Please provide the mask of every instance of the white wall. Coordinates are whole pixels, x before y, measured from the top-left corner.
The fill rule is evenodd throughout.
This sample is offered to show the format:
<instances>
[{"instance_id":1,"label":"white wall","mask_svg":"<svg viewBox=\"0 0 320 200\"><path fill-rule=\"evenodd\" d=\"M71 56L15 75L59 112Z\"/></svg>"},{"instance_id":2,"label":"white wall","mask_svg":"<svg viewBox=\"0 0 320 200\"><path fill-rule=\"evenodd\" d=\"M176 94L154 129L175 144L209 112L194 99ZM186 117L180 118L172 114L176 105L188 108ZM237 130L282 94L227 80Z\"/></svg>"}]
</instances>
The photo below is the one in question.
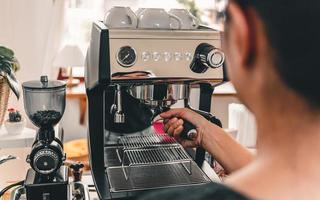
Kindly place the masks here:
<instances>
[{"instance_id":1,"label":"white wall","mask_svg":"<svg viewBox=\"0 0 320 200\"><path fill-rule=\"evenodd\" d=\"M212 101L211 112L222 121L223 128L228 128L229 112L228 113L229 104L236 103L240 103L238 99L234 96L228 96L214 95L212 99Z\"/></svg>"},{"instance_id":2,"label":"white wall","mask_svg":"<svg viewBox=\"0 0 320 200\"><path fill-rule=\"evenodd\" d=\"M41 75L46 74L50 76L54 73L55 69L51 67L54 56L60 45L61 34L63 27L64 0L0 0L0 44L8 47L14 50L17 57L21 65L21 69L17 74L18 79L21 83L26 81L39 79ZM19 109L22 113L24 111L23 104L23 97L18 102L12 95L9 102L9 106Z\"/></svg>"}]
</instances>

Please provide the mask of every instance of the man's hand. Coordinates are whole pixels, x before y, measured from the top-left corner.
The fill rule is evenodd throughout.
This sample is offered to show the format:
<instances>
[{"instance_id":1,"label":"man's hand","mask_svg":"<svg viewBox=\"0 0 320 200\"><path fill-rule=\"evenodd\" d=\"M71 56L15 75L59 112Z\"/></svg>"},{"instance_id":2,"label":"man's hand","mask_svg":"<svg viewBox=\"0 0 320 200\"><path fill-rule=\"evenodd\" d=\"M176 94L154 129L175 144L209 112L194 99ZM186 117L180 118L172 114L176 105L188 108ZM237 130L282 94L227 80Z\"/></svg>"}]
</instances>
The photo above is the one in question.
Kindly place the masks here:
<instances>
[{"instance_id":1,"label":"man's hand","mask_svg":"<svg viewBox=\"0 0 320 200\"><path fill-rule=\"evenodd\" d=\"M201 146L202 144L202 140L204 133L208 126L209 122L203 117L197 113L189 109L185 108L180 108L182 109L171 109L168 111L160 115L164 120L164 131L168 134L172 136L178 141L185 147L194 147ZM197 133L196 137L191 140L186 140L181 138L180 135L184 128L183 126L184 122L184 121L188 121L196 127Z\"/></svg>"}]
</instances>

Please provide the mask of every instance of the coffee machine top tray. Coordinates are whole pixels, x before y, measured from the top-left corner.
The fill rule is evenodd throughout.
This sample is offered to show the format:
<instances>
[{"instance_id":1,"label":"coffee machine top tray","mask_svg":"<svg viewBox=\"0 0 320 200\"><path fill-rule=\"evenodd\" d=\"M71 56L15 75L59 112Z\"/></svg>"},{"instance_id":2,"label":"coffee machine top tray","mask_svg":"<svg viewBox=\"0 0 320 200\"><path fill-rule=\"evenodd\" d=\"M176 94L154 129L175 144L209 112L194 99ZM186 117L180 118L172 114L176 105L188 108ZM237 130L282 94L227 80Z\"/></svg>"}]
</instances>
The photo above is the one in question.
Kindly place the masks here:
<instances>
[{"instance_id":1,"label":"coffee machine top tray","mask_svg":"<svg viewBox=\"0 0 320 200\"><path fill-rule=\"evenodd\" d=\"M196 39L221 39L220 32L205 26L199 26L199 28L198 29L190 30L176 30L170 29L166 30L160 29L109 29L110 34L112 39L119 38L145 39L170 39L175 40L181 38L193 40Z\"/></svg>"}]
</instances>

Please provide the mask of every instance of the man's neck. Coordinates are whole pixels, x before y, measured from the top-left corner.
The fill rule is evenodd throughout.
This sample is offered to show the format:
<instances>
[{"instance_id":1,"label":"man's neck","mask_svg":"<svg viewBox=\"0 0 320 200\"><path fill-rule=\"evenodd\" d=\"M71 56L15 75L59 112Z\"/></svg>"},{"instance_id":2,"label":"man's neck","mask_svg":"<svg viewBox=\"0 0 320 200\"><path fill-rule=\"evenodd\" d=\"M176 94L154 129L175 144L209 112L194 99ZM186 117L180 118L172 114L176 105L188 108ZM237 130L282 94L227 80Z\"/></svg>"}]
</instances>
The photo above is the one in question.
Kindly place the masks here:
<instances>
[{"instance_id":1,"label":"man's neck","mask_svg":"<svg viewBox=\"0 0 320 200\"><path fill-rule=\"evenodd\" d=\"M313 157L318 156L315 152L320 152L320 115L312 112L309 107L307 107L301 102L293 100L275 103L269 107L265 107L260 113L256 115L258 126L258 136L257 140L258 156L270 158L289 159L286 161L296 162L297 158L306 159L313 159Z\"/></svg>"},{"instance_id":2,"label":"man's neck","mask_svg":"<svg viewBox=\"0 0 320 200\"><path fill-rule=\"evenodd\" d=\"M234 174L227 180L227 184L242 193L254 199L304 199L306 192L311 195L312 199L319 199L320 196L318 188L313 187L319 182L320 178L319 166L320 166L319 154L320 150L320 117L316 114L311 112L292 101L288 102L284 102L277 105L271 103L269 108L265 108L255 113L258 126L258 139L257 143L258 153L256 160Z\"/></svg>"}]
</instances>

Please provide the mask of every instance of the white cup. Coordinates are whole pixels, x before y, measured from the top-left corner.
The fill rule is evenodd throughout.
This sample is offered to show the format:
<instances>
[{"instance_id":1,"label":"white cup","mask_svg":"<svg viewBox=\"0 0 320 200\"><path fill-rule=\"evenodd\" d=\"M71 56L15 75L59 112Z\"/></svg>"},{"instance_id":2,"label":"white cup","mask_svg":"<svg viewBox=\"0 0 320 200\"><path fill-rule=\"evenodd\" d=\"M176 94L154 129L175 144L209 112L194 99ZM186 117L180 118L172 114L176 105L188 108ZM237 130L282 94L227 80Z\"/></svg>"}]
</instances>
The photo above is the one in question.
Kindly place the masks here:
<instances>
[{"instance_id":1,"label":"white cup","mask_svg":"<svg viewBox=\"0 0 320 200\"><path fill-rule=\"evenodd\" d=\"M148 8L138 8L135 13L137 17L138 18L141 13L146 9Z\"/></svg>"},{"instance_id":2,"label":"white cup","mask_svg":"<svg viewBox=\"0 0 320 200\"><path fill-rule=\"evenodd\" d=\"M134 12L128 7L113 7L107 12L104 19L104 23L110 28L136 28L137 26L137 18Z\"/></svg>"},{"instance_id":3,"label":"white cup","mask_svg":"<svg viewBox=\"0 0 320 200\"><path fill-rule=\"evenodd\" d=\"M160 8L145 8L139 13L138 18L138 28L143 29L180 29L181 27L181 21L177 16L167 13L164 9Z\"/></svg>"},{"instance_id":4,"label":"white cup","mask_svg":"<svg viewBox=\"0 0 320 200\"><path fill-rule=\"evenodd\" d=\"M188 11L190 10L184 9L172 9L168 12L180 18L181 22L181 29L185 29L188 30L193 29L197 29L199 27L200 21L193 15Z\"/></svg>"}]
</instances>

